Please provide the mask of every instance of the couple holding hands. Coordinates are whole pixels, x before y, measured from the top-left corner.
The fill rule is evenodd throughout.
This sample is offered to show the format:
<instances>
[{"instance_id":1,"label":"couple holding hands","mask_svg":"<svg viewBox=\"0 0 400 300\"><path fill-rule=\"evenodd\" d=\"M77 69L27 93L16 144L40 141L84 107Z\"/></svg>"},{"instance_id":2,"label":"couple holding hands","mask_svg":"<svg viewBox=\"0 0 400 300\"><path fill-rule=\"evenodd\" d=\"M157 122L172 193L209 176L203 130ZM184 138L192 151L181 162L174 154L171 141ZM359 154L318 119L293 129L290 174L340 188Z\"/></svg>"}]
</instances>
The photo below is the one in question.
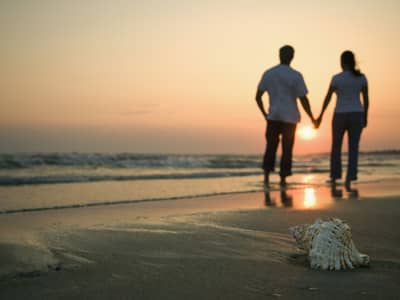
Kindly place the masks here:
<instances>
[{"instance_id":1,"label":"couple holding hands","mask_svg":"<svg viewBox=\"0 0 400 300\"><path fill-rule=\"evenodd\" d=\"M257 105L267 121L266 138L267 143L263 161L264 177L264 184L269 185L269 174L274 171L276 155L280 137L282 141L282 158L280 162L280 171L281 185L286 185L286 177L292 175L292 156L295 137L296 125L300 120L300 114L296 103L298 97L303 108L312 121L316 129L320 126L325 111L334 93L338 96L332 122L332 143L330 159L330 177L332 185L342 177L341 151L344 134L348 133L348 164L345 184L346 190L351 191L351 181L357 180L359 143L362 131L367 125L369 101L367 78L356 67L354 54L350 51L344 51L341 56L341 62L342 72L333 76L319 116L314 119L307 96L307 89L302 74L289 66L294 56L294 48L287 44L279 49L280 64L265 71L259 83L256 98ZM269 109L268 114L264 108L262 97L266 91L269 96ZM362 95L362 104L360 95Z\"/></svg>"}]
</instances>

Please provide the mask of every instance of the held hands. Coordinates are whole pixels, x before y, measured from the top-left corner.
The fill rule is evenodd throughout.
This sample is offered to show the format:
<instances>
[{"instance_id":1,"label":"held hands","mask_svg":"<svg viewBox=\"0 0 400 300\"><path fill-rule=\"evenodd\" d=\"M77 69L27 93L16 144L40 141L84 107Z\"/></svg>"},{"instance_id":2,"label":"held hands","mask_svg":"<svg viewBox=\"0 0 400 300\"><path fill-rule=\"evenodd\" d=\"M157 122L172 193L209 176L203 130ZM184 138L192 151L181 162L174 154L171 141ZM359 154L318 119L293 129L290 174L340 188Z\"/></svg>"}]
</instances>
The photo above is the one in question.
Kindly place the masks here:
<instances>
[{"instance_id":1,"label":"held hands","mask_svg":"<svg viewBox=\"0 0 400 300\"><path fill-rule=\"evenodd\" d=\"M319 128L322 121L322 115L321 115L316 119L312 119L312 123L313 123L315 129L318 129Z\"/></svg>"}]
</instances>

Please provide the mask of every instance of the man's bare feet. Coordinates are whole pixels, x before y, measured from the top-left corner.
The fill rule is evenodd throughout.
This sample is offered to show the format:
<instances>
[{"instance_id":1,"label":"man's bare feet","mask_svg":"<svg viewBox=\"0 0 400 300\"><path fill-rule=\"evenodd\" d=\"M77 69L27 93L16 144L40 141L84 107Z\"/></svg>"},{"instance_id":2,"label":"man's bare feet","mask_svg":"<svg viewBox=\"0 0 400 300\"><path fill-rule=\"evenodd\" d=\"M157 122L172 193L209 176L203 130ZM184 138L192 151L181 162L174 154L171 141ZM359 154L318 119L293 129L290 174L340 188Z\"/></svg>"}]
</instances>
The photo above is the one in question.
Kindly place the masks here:
<instances>
[{"instance_id":1,"label":"man's bare feet","mask_svg":"<svg viewBox=\"0 0 400 300\"><path fill-rule=\"evenodd\" d=\"M351 181L350 180L346 180L345 183L345 188L347 192L351 192L352 191L351 186Z\"/></svg>"},{"instance_id":2,"label":"man's bare feet","mask_svg":"<svg viewBox=\"0 0 400 300\"><path fill-rule=\"evenodd\" d=\"M337 179L330 179L325 182L331 185L334 186L336 186L337 185L336 180Z\"/></svg>"},{"instance_id":3,"label":"man's bare feet","mask_svg":"<svg viewBox=\"0 0 400 300\"><path fill-rule=\"evenodd\" d=\"M264 172L264 187L269 187L269 172Z\"/></svg>"}]
</instances>

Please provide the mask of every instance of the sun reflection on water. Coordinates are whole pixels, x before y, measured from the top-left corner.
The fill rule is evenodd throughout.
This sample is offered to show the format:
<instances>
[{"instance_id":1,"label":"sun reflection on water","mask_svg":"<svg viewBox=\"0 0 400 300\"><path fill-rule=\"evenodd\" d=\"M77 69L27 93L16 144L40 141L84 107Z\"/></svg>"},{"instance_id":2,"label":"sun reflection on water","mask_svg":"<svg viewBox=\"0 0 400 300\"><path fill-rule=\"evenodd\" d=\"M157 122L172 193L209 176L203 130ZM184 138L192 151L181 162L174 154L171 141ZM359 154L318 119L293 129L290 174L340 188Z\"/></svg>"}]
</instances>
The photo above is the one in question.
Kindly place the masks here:
<instances>
[{"instance_id":1,"label":"sun reflection on water","mask_svg":"<svg viewBox=\"0 0 400 300\"><path fill-rule=\"evenodd\" d=\"M284 207L301 210L307 210L324 209L337 202L350 197L350 194L346 197L340 197L333 195L333 190L329 187L312 187L308 186L303 188L294 189L290 189L270 190L268 189L264 191L265 195L265 206Z\"/></svg>"},{"instance_id":2,"label":"sun reflection on water","mask_svg":"<svg viewBox=\"0 0 400 300\"><path fill-rule=\"evenodd\" d=\"M302 183L307 184L309 184L315 181L315 176L310 174L308 174L302 177Z\"/></svg>"},{"instance_id":3,"label":"sun reflection on water","mask_svg":"<svg viewBox=\"0 0 400 300\"><path fill-rule=\"evenodd\" d=\"M305 208L310 208L316 206L317 200L316 202L315 189L313 188L305 188L304 191L304 200L303 204Z\"/></svg>"}]
</instances>

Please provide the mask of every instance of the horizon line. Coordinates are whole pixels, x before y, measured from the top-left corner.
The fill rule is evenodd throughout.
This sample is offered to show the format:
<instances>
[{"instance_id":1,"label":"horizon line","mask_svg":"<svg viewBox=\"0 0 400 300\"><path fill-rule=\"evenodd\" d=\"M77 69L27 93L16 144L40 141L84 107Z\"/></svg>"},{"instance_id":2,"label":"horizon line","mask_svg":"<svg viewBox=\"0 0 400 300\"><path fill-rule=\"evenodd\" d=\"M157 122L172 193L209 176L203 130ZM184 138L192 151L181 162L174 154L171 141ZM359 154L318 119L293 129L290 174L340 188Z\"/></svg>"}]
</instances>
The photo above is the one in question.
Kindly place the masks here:
<instances>
[{"instance_id":1,"label":"horizon line","mask_svg":"<svg viewBox=\"0 0 400 300\"><path fill-rule=\"evenodd\" d=\"M69 151L65 152L59 151L26 151L4 152L0 151L0 155L32 155L36 154L40 155L69 154L97 154L102 155L107 154L111 154L115 155L120 154L148 155L174 155L197 156L207 155L226 156L231 156L262 155L262 152L258 153L226 153L222 152L216 153L187 153L165 152L150 152L120 151L106 151L102 152L90 151ZM392 149L375 150L371 150L359 151L359 154L386 154L391 153L396 154L400 153L400 149ZM331 152L317 152L315 153L310 153L294 154L294 156L299 156L322 155L327 155ZM343 151L342 154L347 154L347 151Z\"/></svg>"}]
</instances>

